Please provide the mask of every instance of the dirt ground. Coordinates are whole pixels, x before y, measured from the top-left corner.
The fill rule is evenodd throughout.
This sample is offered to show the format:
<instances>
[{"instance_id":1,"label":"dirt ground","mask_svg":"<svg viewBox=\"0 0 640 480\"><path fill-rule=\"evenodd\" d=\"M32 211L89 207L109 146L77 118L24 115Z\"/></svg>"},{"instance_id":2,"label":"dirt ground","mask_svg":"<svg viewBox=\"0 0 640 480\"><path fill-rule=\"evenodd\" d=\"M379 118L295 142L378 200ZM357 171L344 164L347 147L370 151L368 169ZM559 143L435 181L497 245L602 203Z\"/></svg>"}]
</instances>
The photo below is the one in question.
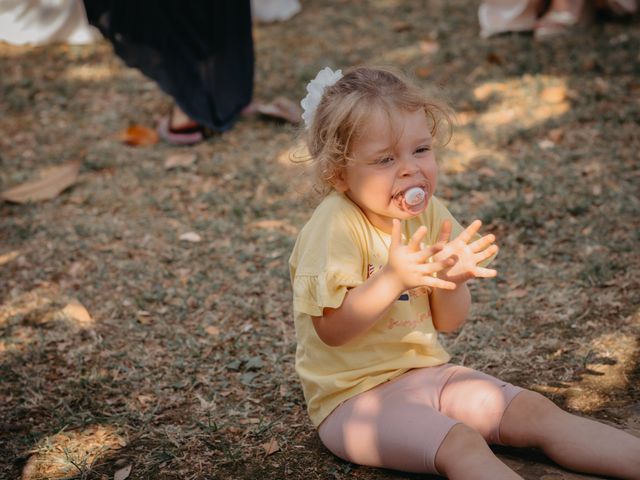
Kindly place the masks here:
<instances>
[{"instance_id":1,"label":"dirt ground","mask_svg":"<svg viewBox=\"0 0 640 480\"><path fill-rule=\"evenodd\" d=\"M293 365L295 349L287 259L297 233L314 208L306 171L289 160L299 147L297 128L260 118L242 119L234 129L193 147L124 145L117 134L132 124L154 126L157 116L167 112L171 99L135 70L126 68L106 42L86 46L15 47L0 43L0 192L34 179L43 169L75 160L82 162L76 183L52 200L29 204L0 203L0 479L74 478L83 479L386 479L418 476L356 466L337 459L323 448L309 422ZM284 24L256 25L256 97L267 100L281 94L298 101L306 84L321 67L343 68L358 64L386 64L402 68L426 86L439 86L459 115L454 139L441 154L442 178L438 193L464 224L478 217L499 238L498 279L473 282L474 309L466 326L443 339L456 361L543 393L571 411L605 421L640 435L640 306L639 272L640 19L621 21L608 18L572 35L539 44L526 33L479 39L474 0L303 1L303 12ZM498 449L500 457L527 479L591 478L565 472L535 452Z\"/></svg>"}]
</instances>

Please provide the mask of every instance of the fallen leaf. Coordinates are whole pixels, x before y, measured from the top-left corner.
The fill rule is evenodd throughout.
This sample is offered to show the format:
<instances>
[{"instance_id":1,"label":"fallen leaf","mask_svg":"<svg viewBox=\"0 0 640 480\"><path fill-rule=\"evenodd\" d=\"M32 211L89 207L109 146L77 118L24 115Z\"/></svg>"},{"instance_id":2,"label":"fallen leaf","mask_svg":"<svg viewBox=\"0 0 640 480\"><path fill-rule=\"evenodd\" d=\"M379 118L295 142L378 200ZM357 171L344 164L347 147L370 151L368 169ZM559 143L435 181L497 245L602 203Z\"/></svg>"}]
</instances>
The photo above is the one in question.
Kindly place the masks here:
<instances>
[{"instance_id":1,"label":"fallen leaf","mask_svg":"<svg viewBox=\"0 0 640 480\"><path fill-rule=\"evenodd\" d=\"M556 129L551 129L548 134L549 140L556 144L560 143L563 140L564 136L564 131L560 128L554 128Z\"/></svg>"},{"instance_id":2,"label":"fallen leaf","mask_svg":"<svg viewBox=\"0 0 640 480\"><path fill-rule=\"evenodd\" d=\"M151 403L154 399L154 395L144 395L142 394L137 396L137 399L143 408L146 408L150 402Z\"/></svg>"},{"instance_id":3,"label":"fallen leaf","mask_svg":"<svg viewBox=\"0 0 640 480\"><path fill-rule=\"evenodd\" d=\"M478 169L477 172L479 175L489 177L495 177L496 173L494 169L485 166Z\"/></svg>"},{"instance_id":4,"label":"fallen leaf","mask_svg":"<svg viewBox=\"0 0 640 480\"><path fill-rule=\"evenodd\" d=\"M269 442L262 444L262 448L265 450L265 456L268 456L273 454L280 450L280 448L275 438L271 438Z\"/></svg>"},{"instance_id":5,"label":"fallen leaf","mask_svg":"<svg viewBox=\"0 0 640 480\"><path fill-rule=\"evenodd\" d=\"M491 64L498 65L503 65L504 61L502 57L494 52L490 52L486 57L487 62Z\"/></svg>"},{"instance_id":6,"label":"fallen leaf","mask_svg":"<svg viewBox=\"0 0 640 480\"><path fill-rule=\"evenodd\" d=\"M413 26L408 22L403 21L399 21L394 23L392 27L394 32L404 32L412 30Z\"/></svg>"},{"instance_id":7,"label":"fallen leaf","mask_svg":"<svg viewBox=\"0 0 640 480\"><path fill-rule=\"evenodd\" d=\"M141 125L133 125L119 133L119 137L123 143L132 146L149 146L158 143L159 139L158 133L154 129Z\"/></svg>"},{"instance_id":8,"label":"fallen leaf","mask_svg":"<svg viewBox=\"0 0 640 480\"><path fill-rule=\"evenodd\" d=\"M202 239L200 235L194 232L187 232L185 233L180 235L179 239L183 241L189 241L187 242L197 243L201 241Z\"/></svg>"},{"instance_id":9,"label":"fallen leaf","mask_svg":"<svg viewBox=\"0 0 640 480\"><path fill-rule=\"evenodd\" d=\"M129 465L125 467L116 471L114 475L113 480L124 480L128 478L130 474L132 469L132 465Z\"/></svg>"},{"instance_id":10,"label":"fallen leaf","mask_svg":"<svg viewBox=\"0 0 640 480\"><path fill-rule=\"evenodd\" d=\"M416 68L416 74L419 78L423 78L423 79L428 77L432 74L433 68L430 66L423 66Z\"/></svg>"},{"instance_id":11,"label":"fallen leaf","mask_svg":"<svg viewBox=\"0 0 640 480\"><path fill-rule=\"evenodd\" d=\"M146 325L153 323L153 320L151 316L151 313L143 310L138 310L136 314L137 319L141 324Z\"/></svg>"},{"instance_id":12,"label":"fallen leaf","mask_svg":"<svg viewBox=\"0 0 640 480\"><path fill-rule=\"evenodd\" d=\"M245 425L258 424L260 423L260 419L256 418L248 418L239 420L240 425Z\"/></svg>"},{"instance_id":13,"label":"fallen leaf","mask_svg":"<svg viewBox=\"0 0 640 480\"><path fill-rule=\"evenodd\" d=\"M93 319L88 311L81 303L76 300L72 300L63 308L62 312L64 316L68 319L72 321L79 326L83 326L85 327L93 324Z\"/></svg>"},{"instance_id":14,"label":"fallen leaf","mask_svg":"<svg viewBox=\"0 0 640 480\"><path fill-rule=\"evenodd\" d=\"M22 204L30 202L35 202L52 199L56 197L63 191L72 185L76 181L81 163L80 161L72 161L58 166L49 168L41 172L41 178L37 180L31 181L5 191L0 196L4 200L11 202Z\"/></svg>"},{"instance_id":15,"label":"fallen leaf","mask_svg":"<svg viewBox=\"0 0 640 480\"><path fill-rule=\"evenodd\" d=\"M507 298L520 298L524 297L528 295L528 291L525 289L515 289L510 291L506 294Z\"/></svg>"},{"instance_id":16,"label":"fallen leaf","mask_svg":"<svg viewBox=\"0 0 640 480\"><path fill-rule=\"evenodd\" d=\"M219 336L220 332L220 330L218 327L214 326L208 326L204 328L205 332L213 336Z\"/></svg>"},{"instance_id":17,"label":"fallen leaf","mask_svg":"<svg viewBox=\"0 0 640 480\"><path fill-rule=\"evenodd\" d=\"M198 156L194 153L181 153L171 155L166 158L164 164L164 168L167 170L178 168L183 168L188 167L194 164Z\"/></svg>"}]
</instances>

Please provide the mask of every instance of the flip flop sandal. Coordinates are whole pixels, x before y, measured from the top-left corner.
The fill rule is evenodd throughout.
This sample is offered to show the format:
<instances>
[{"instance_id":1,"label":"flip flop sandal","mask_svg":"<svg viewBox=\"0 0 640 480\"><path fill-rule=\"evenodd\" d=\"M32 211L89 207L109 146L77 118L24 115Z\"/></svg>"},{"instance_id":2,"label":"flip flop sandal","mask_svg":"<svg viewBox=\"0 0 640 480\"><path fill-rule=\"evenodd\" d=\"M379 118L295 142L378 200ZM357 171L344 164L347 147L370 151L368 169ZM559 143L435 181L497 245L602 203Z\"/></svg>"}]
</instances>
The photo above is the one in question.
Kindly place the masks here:
<instances>
[{"instance_id":1,"label":"flip flop sandal","mask_svg":"<svg viewBox=\"0 0 640 480\"><path fill-rule=\"evenodd\" d=\"M202 142L206 136L205 128L199 125L195 125L182 128L171 128L172 112L168 115L160 120L156 129L161 138L167 142L174 145L193 145Z\"/></svg>"},{"instance_id":2,"label":"flip flop sandal","mask_svg":"<svg viewBox=\"0 0 640 480\"><path fill-rule=\"evenodd\" d=\"M592 23L593 19L593 10L589 2L583 0L580 10L576 12L562 11L549 12L539 19L534 30L534 38L537 40L543 40L567 34L577 27L584 27Z\"/></svg>"}]
</instances>

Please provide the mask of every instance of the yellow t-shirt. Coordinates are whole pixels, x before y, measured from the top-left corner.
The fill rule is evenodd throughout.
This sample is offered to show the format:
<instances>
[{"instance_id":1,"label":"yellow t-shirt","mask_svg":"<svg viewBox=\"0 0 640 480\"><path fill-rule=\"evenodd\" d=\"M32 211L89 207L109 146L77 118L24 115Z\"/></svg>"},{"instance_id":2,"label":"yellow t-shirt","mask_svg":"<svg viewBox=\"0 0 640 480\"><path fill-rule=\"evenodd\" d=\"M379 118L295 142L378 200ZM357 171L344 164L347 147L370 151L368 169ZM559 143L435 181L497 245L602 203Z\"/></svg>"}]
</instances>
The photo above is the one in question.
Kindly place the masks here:
<instances>
[{"instance_id":1,"label":"yellow t-shirt","mask_svg":"<svg viewBox=\"0 0 640 480\"><path fill-rule=\"evenodd\" d=\"M348 289L359 285L386 264L391 236L374 227L359 208L343 194L334 191L323 200L299 234L289 261L293 290L294 317L297 341L296 358L296 371L300 377L309 415L316 428L332 410L345 400L398 376L410 369L439 365L447 362L450 357L440 344L432 322L427 288L419 288L403 293L385 315L368 331L344 345L336 347L327 346L318 336L314 328L311 316L321 316L325 307L336 308L340 306ZM421 224L429 229L424 243L431 244L436 242L442 221L447 218L452 221L452 238L456 237L463 229L439 200L432 196L425 213L403 222L403 235L407 240Z\"/></svg>"}]
</instances>

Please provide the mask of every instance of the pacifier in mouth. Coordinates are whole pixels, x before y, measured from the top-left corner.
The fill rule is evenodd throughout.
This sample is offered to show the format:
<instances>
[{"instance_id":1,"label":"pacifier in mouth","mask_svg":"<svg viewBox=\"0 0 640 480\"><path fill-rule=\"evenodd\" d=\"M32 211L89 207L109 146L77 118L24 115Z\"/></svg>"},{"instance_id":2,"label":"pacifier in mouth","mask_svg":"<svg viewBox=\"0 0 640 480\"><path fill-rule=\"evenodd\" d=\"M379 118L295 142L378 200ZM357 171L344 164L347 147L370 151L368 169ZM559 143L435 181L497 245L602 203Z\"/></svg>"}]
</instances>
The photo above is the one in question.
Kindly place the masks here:
<instances>
[{"instance_id":1,"label":"pacifier in mouth","mask_svg":"<svg viewBox=\"0 0 640 480\"><path fill-rule=\"evenodd\" d=\"M423 202L425 198L425 192L422 188L418 187L413 187L405 192L404 197L405 202L409 205L415 206Z\"/></svg>"}]
</instances>

